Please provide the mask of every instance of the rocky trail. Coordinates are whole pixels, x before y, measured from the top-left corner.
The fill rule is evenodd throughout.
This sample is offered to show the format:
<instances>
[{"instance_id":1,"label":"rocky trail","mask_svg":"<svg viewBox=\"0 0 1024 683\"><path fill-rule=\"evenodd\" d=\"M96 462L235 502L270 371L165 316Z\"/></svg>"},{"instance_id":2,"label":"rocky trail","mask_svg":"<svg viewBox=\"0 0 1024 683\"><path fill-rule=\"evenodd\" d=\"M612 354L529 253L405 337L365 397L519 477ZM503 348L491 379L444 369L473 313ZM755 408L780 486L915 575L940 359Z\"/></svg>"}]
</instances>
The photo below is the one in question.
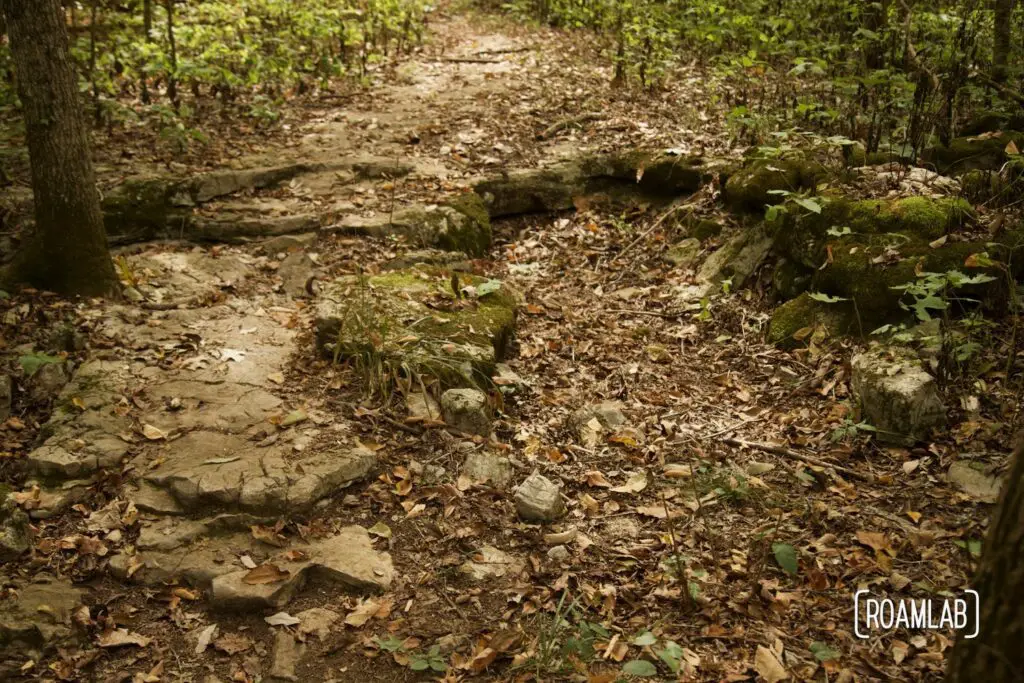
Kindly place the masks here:
<instances>
[{"instance_id":1,"label":"rocky trail","mask_svg":"<svg viewBox=\"0 0 1024 683\"><path fill-rule=\"evenodd\" d=\"M836 297L861 295L863 272L828 289L811 218L793 218L811 239L780 238L760 222L766 187L734 181L746 175L800 187L808 169L742 162L731 150L698 74L681 74L674 88L641 98L608 90L610 75L573 36L443 13L425 50L366 91L309 112L285 134L213 168L101 170L108 227L125 290L123 303L77 305L65 355L16 380L16 390L53 403L48 420L3 426L16 483L3 508L0 677L16 680L188 681L615 680L633 675L672 680L939 680L950 641L942 632L859 641L852 635L851 596L858 586L965 586L1002 455L985 446L1014 418L1013 387L969 388L958 404L948 402L913 351L878 348L838 334L885 318L807 300L807 281ZM937 245L936 225L963 222L940 175L920 168L908 175L881 164L844 180L861 198L825 207L877 247L863 207L904 223L920 200L923 255L963 259L983 228ZM883 438L869 440L853 418L857 402ZM38 312L6 307L5 324L27 323ZM928 442L932 429L949 421L954 437Z\"/></svg>"}]
</instances>

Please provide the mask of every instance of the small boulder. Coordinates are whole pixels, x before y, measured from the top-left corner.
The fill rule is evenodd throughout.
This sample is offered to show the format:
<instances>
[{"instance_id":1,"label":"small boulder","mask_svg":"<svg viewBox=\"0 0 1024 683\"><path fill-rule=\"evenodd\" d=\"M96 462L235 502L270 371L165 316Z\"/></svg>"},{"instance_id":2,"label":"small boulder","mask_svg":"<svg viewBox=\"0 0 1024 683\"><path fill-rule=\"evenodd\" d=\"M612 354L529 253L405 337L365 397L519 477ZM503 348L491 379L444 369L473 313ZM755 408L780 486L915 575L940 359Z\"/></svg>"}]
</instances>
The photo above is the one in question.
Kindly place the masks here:
<instances>
[{"instance_id":1,"label":"small boulder","mask_svg":"<svg viewBox=\"0 0 1024 683\"><path fill-rule=\"evenodd\" d=\"M0 601L0 664L0 680L11 680L20 675L19 669L28 660L39 661L61 647L67 645L77 635L73 626L72 615L82 604L82 591L63 580L38 577L32 584L13 584L15 590L11 596Z\"/></svg>"},{"instance_id":2,"label":"small boulder","mask_svg":"<svg viewBox=\"0 0 1024 683\"><path fill-rule=\"evenodd\" d=\"M561 491L557 485L538 473L534 473L523 482L517 489L515 495L515 501L517 512L524 521L541 523L554 521L560 518L565 512L565 507L561 497Z\"/></svg>"},{"instance_id":3,"label":"small boulder","mask_svg":"<svg viewBox=\"0 0 1024 683\"><path fill-rule=\"evenodd\" d=\"M288 252L303 249L310 246L315 243L318 237L317 233L314 232L296 235L280 235L269 239L259 244L265 253L273 255L283 252Z\"/></svg>"},{"instance_id":4,"label":"small boulder","mask_svg":"<svg viewBox=\"0 0 1024 683\"><path fill-rule=\"evenodd\" d=\"M463 467L462 473L474 483L490 483L493 487L501 489L505 488L511 483L513 475L513 466L508 458L497 454L483 451L473 451L467 455Z\"/></svg>"},{"instance_id":5,"label":"small boulder","mask_svg":"<svg viewBox=\"0 0 1024 683\"><path fill-rule=\"evenodd\" d=\"M491 435L491 422L486 394L476 389L452 389L445 392L441 398L441 407L445 422L455 429L466 433L487 436Z\"/></svg>"},{"instance_id":6,"label":"small boulder","mask_svg":"<svg viewBox=\"0 0 1024 683\"><path fill-rule=\"evenodd\" d=\"M983 503L994 504L998 501L1002 483L999 477L990 473L991 468L987 467L982 463L969 460L958 460L951 465L947 474L947 480L956 485L970 497Z\"/></svg>"},{"instance_id":7,"label":"small boulder","mask_svg":"<svg viewBox=\"0 0 1024 683\"><path fill-rule=\"evenodd\" d=\"M907 349L876 349L854 356L851 362L853 391L860 403L862 417L877 429L877 439L886 442L909 445L928 437L932 429L945 424L946 412L934 378L924 370L919 360Z\"/></svg>"},{"instance_id":8,"label":"small boulder","mask_svg":"<svg viewBox=\"0 0 1024 683\"><path fill-rule=\"evenodd\" d=\"M284 629L276 631L272 665L270 672L270 680L299 681L296 671L297 666L305 650L304 645L300 644L290 632Z\"/></svg>"},{"instance_id":9,"label":"small boulder","mask_svg":"<svg viewBox=\"0 0 1024 683\"><path fill-rule=\"evenodd\" d=\"M289 297L298 298L307 296L307 285L313 276L315 264L308 254L303 251L295 251L287 256L281 263L278 269L278 275L282 281L282 289Z\"/></svg>"}]
</instances>

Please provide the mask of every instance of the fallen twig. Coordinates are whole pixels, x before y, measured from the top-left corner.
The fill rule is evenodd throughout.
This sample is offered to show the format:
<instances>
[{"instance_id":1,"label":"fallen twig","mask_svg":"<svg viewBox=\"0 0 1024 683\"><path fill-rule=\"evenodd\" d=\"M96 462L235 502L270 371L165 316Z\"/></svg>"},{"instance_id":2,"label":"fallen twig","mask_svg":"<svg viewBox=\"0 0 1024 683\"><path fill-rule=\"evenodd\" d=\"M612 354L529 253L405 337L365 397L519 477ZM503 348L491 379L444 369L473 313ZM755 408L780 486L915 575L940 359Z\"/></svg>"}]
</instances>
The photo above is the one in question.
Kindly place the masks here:
<instances>
[{"instance_id":1,"label":"fallen twig","mask_svg":"<svg viewBox=\"0 0 1024 683\"><path fill-rule=\"evenodd\" d=\"M747 447L798 460L818 467L829 468L853 478L868 482L875 482L875 477L870 474L866 474L835 464L777 445L758 442L753 442L732 438L722 439L725 444L736 447Z\"/></svg>"}]
</instances>

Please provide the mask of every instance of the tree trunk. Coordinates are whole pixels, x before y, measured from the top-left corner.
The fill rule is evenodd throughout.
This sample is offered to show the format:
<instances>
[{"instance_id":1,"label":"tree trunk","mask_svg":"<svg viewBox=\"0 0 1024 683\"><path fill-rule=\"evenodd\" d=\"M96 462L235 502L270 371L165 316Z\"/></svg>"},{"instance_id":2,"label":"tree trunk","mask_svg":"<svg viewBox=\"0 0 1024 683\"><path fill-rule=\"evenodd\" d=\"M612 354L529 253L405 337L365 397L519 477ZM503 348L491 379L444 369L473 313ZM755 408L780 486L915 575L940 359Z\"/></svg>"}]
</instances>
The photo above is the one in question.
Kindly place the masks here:
<instances>
[{"instance_id":1,"label":"tree trunk","mask_svg":"<svg viewBox=\"0 0 1024 683\"><path fill-rule=\"evenodd\" d=\"M1011 28L1014 0L994 0L994 18L993 79L1002 84L1006 82L1008 60L1011 47Z\"/></svg>"},{"instance_id":2,"label":"tree trunk","mask_svg":"<svg viewBox=\"0 0 1024 683\"><path fill-rule=\"evenodd\" d=\"M152 41L151 35L153 18L152 4L152 0L143 0L143 19L144 41L147 45ZM141 97L142 103L148 105L151 101L148 84L148 75L143 71L140 77L141 87Z\"/></svg>"},{"instance_id":3,"label":"tree trunk","mask_svg":"<svg viewBox=\"0 0 1024 683\"><path fill-rule=\"evenodd\" d=\"M1017 447L1009 474L983 546L980 567L973 586L980 595L980 624L977 638L969 640L959 639L954 648L947 673L946 683L971 683L982 681L989 683L1007 683L1024 679L1024 552L1024 446Z\"/></svg>"},{"instance_id":4,"label":"tree trunk","mask_svg":"<svg viewBox=\"0 0 1024 683\"><path fill-rule=\"evenodd\" d=\"M12 267L11 279L64 294L111 295L118 292L118 281L108 250L99 199L89 149L89 141L79 100L77 82L71 62L64 13L59 0L0 0L0 5L7 19L11 51L17 75L18 92L23 108L32 176L36 223L35 232L28 236Z\"/></svg>"}]
</instances>

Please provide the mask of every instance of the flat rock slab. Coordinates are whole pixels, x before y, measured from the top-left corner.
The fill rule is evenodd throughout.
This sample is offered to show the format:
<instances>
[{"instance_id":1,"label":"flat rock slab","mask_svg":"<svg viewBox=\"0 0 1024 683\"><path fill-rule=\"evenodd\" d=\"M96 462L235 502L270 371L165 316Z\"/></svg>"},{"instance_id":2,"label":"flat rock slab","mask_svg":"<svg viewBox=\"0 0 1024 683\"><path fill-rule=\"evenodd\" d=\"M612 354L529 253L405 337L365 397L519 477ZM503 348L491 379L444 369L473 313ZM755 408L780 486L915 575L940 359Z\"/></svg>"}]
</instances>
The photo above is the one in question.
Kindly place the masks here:
<instances>
[{"instance_id":1,"label":"flat rock slab","mask_svg":"<svg viewBox=\"0 0 1024 683\"><path fill-rule=\"evenodd\" d=\"M287 577L278 582L253 584L245 581L251 570L244 569L218 575L211 583L211 606L224 610L243 610L285 606L308 582L317 585L339 585L356 590L377 592L386 590L393 580L394 570L390 555L375 551L366 529L356 526L342 528L337 535L309 543L296 543L289 548L291 555L279 555L280 559L273 562L276 567L287 572Z\"/></svg>"},{"instance_id":2,"label":"flat rock slab","mask_svg":"<svg viewBox=\"0 0 1024 683\"><path fill-rule=\"evenodd\" d=\"M82 603L83 592L66 581L57 579L41 579L32 583L14 585L15 590L12 596L0 601L0 661L0 679L12 680L22 664L31 659L39 660L53 649L69 642L75 635L71 615Z\"/></svg>"},{"instance_id":3,"label":"flat rock slab","mask_svg":"<svg viewBox=\"0 0 1024 683\"><path fill-rule=\"evenodd\" d=\"M367 449L355 448L306 454L291 461L287 447L274 445L260 449L242 436L204 430L191 432L169 443L156 456L164 462L143 477L144 481L168 492L182 507L193 510L214 509L242 510L259 513L281 512L306 508L321 498L370 473L376 464L375 454Z\"/></svg>"},{"instance_id":4,"label":"flat rock slab","mask_svg":"<svg viewBox=\"0 0 1024 683\"><path fill-rule=\"evenodd\" d=\"M325 287L315 309L316 343L323 355L343 359L360 356L368 351L369 339L375 335L380 341L373 350L384 362L413 367L426 376L438 377L448 386L478 383L481 376L490 377L496 361L502 359L510 346L516 322L517 294L501 282L470 275L451 276L448 272L428 267L420 267L369 277L352 276L338 279ZM460 289L457 299L453 284Z\"/></svg>"}]
</instances>

